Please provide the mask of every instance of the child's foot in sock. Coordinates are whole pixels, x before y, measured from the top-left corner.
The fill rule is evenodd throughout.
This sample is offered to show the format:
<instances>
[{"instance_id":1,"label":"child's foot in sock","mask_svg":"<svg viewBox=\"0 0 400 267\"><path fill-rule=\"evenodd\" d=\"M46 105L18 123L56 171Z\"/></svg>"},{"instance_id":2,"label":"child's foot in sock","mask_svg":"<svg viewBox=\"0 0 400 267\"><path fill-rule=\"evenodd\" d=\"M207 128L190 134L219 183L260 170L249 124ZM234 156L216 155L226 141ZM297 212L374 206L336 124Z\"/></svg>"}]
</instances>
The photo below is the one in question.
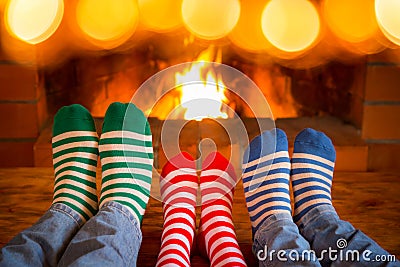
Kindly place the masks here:
<instances>
[{"instance_id":1,"label":"child's foot in sock","mask_svg":"<svg viewBox=\"0 0 400 267\"><path fill-rule=\"evenodd\" d=\"M299 223L304 215L313 208L322 205L332 205L331 198L331 189L336 152L330 139L323 133L308 128L299 133L295 140L291 168L291 178L295 201L294 222Z\"/></svg>"},{"instance_id":2,"label":"child's foot in sock","mask_svg":"<svg viewBox=\"0 0 400 267\"><path fill-rule=\"evenodd\" d=\"M96 171L98 155L98 137L93 119L89 111L82 106L76 104L61 108L56 114L54 119L52 145L53 151L53 162L55 173L55 179L53 203L62 203L68 206L79 214L84 223L97 212L98 207L96 189Z\"/></svg>"},{"instance_id":3,"label":"child's foot in sock","mask_svg":"<svg viewBox=\"0 0 400 267\"><path fill-rule=\"evenodd\" d=\"M149 199L152 175L153 154L151 133L149 125L143 113L132 104L113 103L109 107L106 113L103 125L103 131L100 140L99 148L102 167L102 184L100 200L100 207L111 200L125 205L140 224Z\"/></svg>"},{"instance_id":4,"label":"child's foot in sock","mask_svg":"<svg viewBox=\"0 0 400 267\"><path fill-rule=\"evenodd\" d=\"M196 198L198 186L198 178L196 172L195 163L192 157L187 153L182 153L171 159L163 168L160 179L160 187L163 205L164 221L161 246L156 266L190 266L190 255L193 242L195 227L195 214Z\"/></svg>"},{"instance_id":5,"label":"child's foot in sock","mask_svg":"<svg viewBox=\"0 0 400 267\"><path fill-rule=\"evenodd\" d=\"M219 152L214 152L209 155L203 163L203 169L201 174L200 183L202 206L201 217L199 229L199 248L202 253L207 255L210 260L210 266L246 266L246 264L238 243L233 224L232 217L233 192L237 181L236 175L232 165Z\"/></svg>"},{"instance_id":6,"label":"child's foot in sock","mask_svg":"<svg viewBox=\"0 0 400 267\"><path fill-rule=\"evenodd\" d=\"M286 134L280 129L273 130L264 132L253 140L245 152L243 162L243 184L247 206L252 226L253 236L261 225L269 216L279 213L286 213L291 215L291 209L289 189L290 167L290 162L288 152L288 144Z\"/></svg>"}]
</instances>

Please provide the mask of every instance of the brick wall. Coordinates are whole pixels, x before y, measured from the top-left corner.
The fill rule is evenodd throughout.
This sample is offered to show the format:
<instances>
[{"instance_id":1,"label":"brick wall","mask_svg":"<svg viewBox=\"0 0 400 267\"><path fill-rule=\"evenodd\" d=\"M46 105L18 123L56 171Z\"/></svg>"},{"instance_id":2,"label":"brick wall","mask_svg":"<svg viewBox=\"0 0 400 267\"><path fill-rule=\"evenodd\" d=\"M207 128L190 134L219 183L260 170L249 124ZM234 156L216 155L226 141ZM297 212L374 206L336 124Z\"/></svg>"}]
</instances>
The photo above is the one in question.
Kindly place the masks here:
<instances>
[{"instance_id":1,"label":"brick wall","mask_svg":"<svg viewBox=\"0 0 400 267\"><path fill-rule=\"evenodd\" d=\"M29 166L34 166L33 155L33 147L47 119L47 110L45 93L43 81L39 72L36 68L22 66L11 60L0 50L0 127L0 167Z\"/></svg>"},{"instance_id":2,"label":"brick wall","mask_svg":"<svg viewBox=\"0 0 400 267\"><path fill-rule=\"evenodd\" d=\"M400 51L392 50L387 50L382 53L368 57L368 60L365 81L365 97L363 107L362 134L362 138L366 140L369 146L369 170L400 170L400 107Z\"/></svg>"}]
</instances>

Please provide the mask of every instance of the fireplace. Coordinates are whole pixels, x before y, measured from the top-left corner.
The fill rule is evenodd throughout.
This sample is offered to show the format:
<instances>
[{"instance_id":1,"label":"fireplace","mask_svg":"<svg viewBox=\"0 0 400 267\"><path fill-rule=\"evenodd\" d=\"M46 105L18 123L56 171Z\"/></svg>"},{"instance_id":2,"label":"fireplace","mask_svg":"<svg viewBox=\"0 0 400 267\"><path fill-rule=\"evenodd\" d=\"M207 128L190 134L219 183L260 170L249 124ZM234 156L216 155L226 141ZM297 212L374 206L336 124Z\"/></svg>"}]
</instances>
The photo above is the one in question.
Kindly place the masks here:
<instances>
[{"instance_id":1,"label":"fireplace","mask_svg":"<svg viewBox=\"0 0 400 267\"><path fill-rule=\"evenodd\" d=\"M53 196L52 131L53 117L62 106L78 103L86 107L94 117L97 129L100 134L106 110L112 102L133 102L146 114L151 128L154 154L154 165L150 198L141 227L143 237L138 260L143 266L154 266L159 252L164 220L158 175L167 160L180 151L186 151L195 157L198 171L204 158L212 151L217 150L230 160L240 178L242 155L249 141L262 131L276 126L284 130L288 137L290 154L296 133L307 127L323 131L332 139L337 154L333 191L333 204L342 218L349 221L395 255L400 255L397 227L386 227L398 224L400 154L400 92L400 40L398 6L379 6L397 1L351 0L164 0L0 0L0 191L3 195L0 210L3 220L0 235L0 244L4 245L16 234L36 221L48 208ZM251 223L245 202L243 182L239 180L236 186L232 214L239 245L249 266L257 265L252 253ZM194 245L192 266L209 266ZM97 168L96 184L100 193L101 171ZM196 207L196 225L200 224L200 207ZM385 198L378 197L385 190Z\"/></svg>"},{"instance_id":2,"label":"fireplace","mask_svg":"<svg viewBox=\"0 0 400 267\"><path fill-rule=\"evenodd\" d=\"M50 38L32 46L7 33L6 25L2 25L2 44L0 74L2 95L0 105L4 130L0 137L2 157L1 166L51 166L51 118L60 107L74 103L82 104L89 109L101 128L101 121L109 104L116 101L129 102L140 86L155 74L178 64L190 62L195 70L201 60L220 63L240 71L256 85L270 106L271 116L261 117L256 115L240 97L228 90L216 93L223 107L220 115L200 121L182 117L168 117L169 112L182 102L183 89L172 90L161 98L151 110L143 110L149 118L153 133L156 159L155 168L163 167L167 158L161 139L162 130L166 122L183 128L179 136L180 149L189 151L195 158L201 158L203 152L217 148L233 160L238 168L244 144L232 142L227 136L227 130L235 127L238 122L243 123L249 140L258 134L257 120L261 120L266 128L276 125L287 131L291 142L296 131L306 127L313 127L329 133L338 149L338 169L343 170L358 171L391 169L398 166L395 155L400 149L400 134L397 126L400 95L397 90L400 83L399 67L400 55L394 41L388 38L378 44L386 35L380 33L359 43L341 39L332 26L332 18L323 11L328 1L307 1L317 7L321 19L320 33L303 52L291 52L288 46L285 51L276 48L273 41L267 42L261 30L248 29L251 38L244 38L248 25L260 16L264 5L263 1L251 1L241 3L241 14L232 32L221 38L195 34L188 25L173 27L173 18L169 19L171 29L149 29L151 22L142 16L134 35L104 48L95 43L82 41L82 32L76 33L77 26L73 18L79 1L71 1L71 5L65 3L65 13L58 29ZM251 89L247 92L254 108L263 104ZM213 77L215 83L235 83L245 91L247 85L236 81L226 81ZM146 106L147 98L143 97L135 102L139 107ZM144 17L151 7L143 7L139 10ZM153 86L160 86L165 80L155 80ZM179 73L170 77L176 80ZM174 9L173 5L164 8ZM233 84L222 84L229 87Z\"/></svg>"}]
</instances>

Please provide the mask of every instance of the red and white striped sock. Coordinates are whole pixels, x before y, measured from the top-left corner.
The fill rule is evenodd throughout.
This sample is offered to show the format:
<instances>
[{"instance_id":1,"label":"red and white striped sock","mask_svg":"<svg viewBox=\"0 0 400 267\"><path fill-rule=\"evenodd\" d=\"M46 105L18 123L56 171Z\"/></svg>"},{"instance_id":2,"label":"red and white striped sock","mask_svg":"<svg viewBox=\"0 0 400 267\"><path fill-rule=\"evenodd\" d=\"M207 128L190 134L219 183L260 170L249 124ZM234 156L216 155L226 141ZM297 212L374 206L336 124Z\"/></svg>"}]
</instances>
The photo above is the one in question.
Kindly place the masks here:
<instances>
[{"instance_id":1,"label":"red and white striped sock","mask_svg":"<svg viewBox=\"0 0 400 267\"><path fill-rule=\"evenodd\" d=\"M195 163L192 157L187 153L181 153L170 160L163 168L160 179L160 187L163 206L164 222L161 240L161 246L156 266L190 266L190 255L194 237L195 225L195 214L196 198L198 186L198 178L196 172Z\"/></svg>"},{"instance_id":2,"label":"red and white striped sock","mask_svg":"<svg viewBox=\"0 0 400 267\"><path fill-rule=\"evenodd\" d=\"M233 192L237 179L234 169L227 159L217 152L212 152L205 160L203 164L203 168L200 179L200 185L202 205L201 217L199 231L199 249L204 253L206 252L210 262L210 266L246 266L243 255L238 244L232 219L232 214Z\"/></svg>"}]
</instances>

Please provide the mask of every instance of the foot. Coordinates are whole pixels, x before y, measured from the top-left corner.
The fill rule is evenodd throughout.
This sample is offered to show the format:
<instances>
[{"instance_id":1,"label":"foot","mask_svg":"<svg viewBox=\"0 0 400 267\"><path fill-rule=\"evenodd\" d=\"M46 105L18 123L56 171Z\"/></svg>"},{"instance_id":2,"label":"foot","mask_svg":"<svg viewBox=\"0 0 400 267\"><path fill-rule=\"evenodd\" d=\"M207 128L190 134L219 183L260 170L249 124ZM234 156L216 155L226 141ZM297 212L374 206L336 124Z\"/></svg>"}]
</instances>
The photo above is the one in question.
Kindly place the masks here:
<instances>
[{"instance_id":1,"label":"foot","mask_svg":"<svg viewBox=\"0 0 400 267\"><path fill-rule=\"evenodd\" d=\"M164 221L161 247L156 266L190 266L190 255L193 242L195 227L195 214L196 198L198 186L198 178L196 172L195 163L192 157L187 153L182 153L171 159L163 168L160 179L160 187L163 206Z\"/></svg>"},{"instance_id":2,"label":"foot","mask_svg":"<svg viewBox=\"0 0 400 267\"><path fill-rule=\"evenodd\" d=\"M262 224L269 216L279 213L286 213L291 215L291 209L289 189L290 167L290 162L288 152L288 144L286 135L281 129L273 129L275 130L267 131L258 136L251 142L244 155L243 166L243 184L245 195L247 208L249 213L252 226L253 237Z\"/></svg>"},{"instance_id":3,"label":"foot","mask_svg":"<svg viewBox=\"0 0 400 267\"><path fill-rule=\"evenodd\" d=\"M102 167L102 185L100 199L100 207L110 201L115 201L125 206L131 213L140 225L149 199L152 176L153 153L152 144L152 138L150 128L145 116L141 111L132 104L112 103L108 109L105 116L99 148Z\"/></svg>"},{"instance_id":4,"label":"foot","mask_svg":"<svg viewBox=\"0 0 400 267\"><path fill-rule=\"evenodd\" d=\"M291 164L291 178L294 195L295 204L294 219L295 223L300 223L305 214L312 209L321 205L332 205L331 196L331 190L334 166L336 155L334 147L330 139L323 133L308 128L299 133L295 139L294 148Z\"/></svg>"},{"instance_id":5,"label":"foot","mask_svg":"<svg viewBox=\"0 0 400 267\"><path fill-rule=\"evenodd\" d=\"M56 114L54 119L52 145L53 151L53 162L55 173L55 179L53 203L63 203L78 213L84 223L97 213L98 207L98 203L96 189L96 172L98 153L98 137L93 119L89 111L82 106L76 104L61 108Z\"/></svg>"},{"instance_id":6,"label":"foot","mask_svg":"<svg viewBox=\"0 0 400 267\"><path fill-rule=\"evenodd\" d=\"M214 152L209 155L203 163L203 167L200 179L200 185L202 205L198 243L199 241L199 249L203 255L206 254L210 261L210 266L246 266L243 255L239 247L233 224L232 217L233 194L237 179L234 169L227 159L223 157L220 153Z\"/></svg>"}]
</instances>

